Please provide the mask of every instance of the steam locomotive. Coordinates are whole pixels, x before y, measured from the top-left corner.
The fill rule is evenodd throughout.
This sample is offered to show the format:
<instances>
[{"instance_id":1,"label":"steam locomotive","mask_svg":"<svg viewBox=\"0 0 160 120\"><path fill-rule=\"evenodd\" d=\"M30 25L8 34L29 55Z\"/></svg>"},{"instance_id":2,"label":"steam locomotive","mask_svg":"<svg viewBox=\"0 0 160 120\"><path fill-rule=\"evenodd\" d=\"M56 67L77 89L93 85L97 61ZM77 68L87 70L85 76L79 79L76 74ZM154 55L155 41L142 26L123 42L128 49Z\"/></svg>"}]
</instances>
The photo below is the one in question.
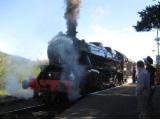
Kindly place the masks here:
<instances>
[{"instance_id":1,"label":"steam locomotive","mask_svg":"<svg viewBox=\"0 0 160 120\"><path fill-rule=\"evenodd\" d=\"M57 104L64 103L67 101L73 101L87 94L95 91L104 89L105 87L110 85L115 86L123 84L126 80L129 75L128 70L132 68L129 67L129 62L127 57L121 53L109 47L104 47L101 43L97 42L92 42L88 43L83 40L79 40L75 35L69 34L60 33L49 42L47 53L48 53L49 64L41 66L41 71L36 79L29 80L29 83L24 82L23 87L27 86L33 89L35 93L35 97L42 97L45 102L50 104L52 103Z\"/></svg>"}]
</instances>

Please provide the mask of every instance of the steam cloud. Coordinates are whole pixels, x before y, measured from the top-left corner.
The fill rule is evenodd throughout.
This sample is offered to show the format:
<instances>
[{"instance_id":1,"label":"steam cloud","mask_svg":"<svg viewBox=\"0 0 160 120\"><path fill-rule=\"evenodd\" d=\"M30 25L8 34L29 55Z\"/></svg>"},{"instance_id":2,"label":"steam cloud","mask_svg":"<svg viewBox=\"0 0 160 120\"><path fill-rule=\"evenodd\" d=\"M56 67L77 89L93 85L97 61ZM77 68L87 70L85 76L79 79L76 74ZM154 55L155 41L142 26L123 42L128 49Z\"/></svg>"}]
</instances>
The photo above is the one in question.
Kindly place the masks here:
<instances>
[{"instance_id":1,"label":"steam cloud","mask_svg":"<svg viewBox=\"0 0 160 120\"><path fill-rule=\"evenodd\" d=\"M80 97L81 96L80 93L79 86L81 82L81 79L82 81L84 76L85 70L84 66L80 65L79 62L79 54L77 50L75 48L73 42L71 38L64 34L59 34L49 42L49 50L51 55L52 53L52 57L55 61L56 59L54 58L60 58L63 69L61 76L61 80L71 80L73 81L73 85L72 88L71 93L68 97L71 99L69 100L74 100Z\"/></svg>"},{"instance_id":2,"label":"steam cloud","mask_svg":"<svg viewBox=\"0 0 160 120\"><path fill-rule=\"evenodd\" d=\"M30 89L26 90L23 89L21 84L18 80L16 75L10 74L11 75L7 75L6 80L6 90L9 95L12 96L16 97L20 99L28 99L32 97L33 97L33 90Z\"/></svg>"},{"instance_id":3,"label":"steam cloud","mask_svg":"<svg viewBox=\"0 0 160 120\"><path fill-rule=\"evenodd\" d=\"M5 76L5 86L7 94L12 95L10 96L14 96L20 99L28 99L32 97L33 95L33 91L30 89L24 90L22 87L22 80L27 79L28 79L29 76L32 76L32 72L33 68L34 67L32 63L26 60L25 62L25 60L18 57L8 57L7 66L7 72Z\"/></svg>"},{"instance_id":4,"label":"steam cloud","mask_svg":"<svg viewBox=\"0 0 160 120\"><path fill-rule=\"evenodd\" d=\"M75 35L76 34L77 20L79 14L79 10L81 1L79 0L65 0L67 6L66 9L65 16L64 14L66 21L67 19L67 31L68 35Z\"/></svg>"}]
</instances>

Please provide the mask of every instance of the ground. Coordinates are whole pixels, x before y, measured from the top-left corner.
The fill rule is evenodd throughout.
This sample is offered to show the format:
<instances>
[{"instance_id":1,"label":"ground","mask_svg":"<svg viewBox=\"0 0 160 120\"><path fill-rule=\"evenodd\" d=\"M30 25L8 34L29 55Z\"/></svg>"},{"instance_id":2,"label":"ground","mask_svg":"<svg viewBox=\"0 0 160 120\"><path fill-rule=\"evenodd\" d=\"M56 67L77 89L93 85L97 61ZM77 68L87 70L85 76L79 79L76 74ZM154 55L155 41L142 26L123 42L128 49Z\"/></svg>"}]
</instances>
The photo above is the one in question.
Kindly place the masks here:
<instances>
[{"instance_id":1,"label":"ground","mask_svg":"<svg viewBox=\"0 0 160 120\"><path fill-rule=\"evenodd\" d=\"M105 118L138 118L137 107L137 101L135 93L135 84L125 84L125 85L118 87L93 93L87 96L83 99L78 102L70 108L65 111L65 112L55 118L89 118L87 119L94 118L102 119ZM159 105L160 97L160 86L157 86L156 89L154 97L154 109L152 118L160 118L160 103Z\"/></svg>"}]
</instances>

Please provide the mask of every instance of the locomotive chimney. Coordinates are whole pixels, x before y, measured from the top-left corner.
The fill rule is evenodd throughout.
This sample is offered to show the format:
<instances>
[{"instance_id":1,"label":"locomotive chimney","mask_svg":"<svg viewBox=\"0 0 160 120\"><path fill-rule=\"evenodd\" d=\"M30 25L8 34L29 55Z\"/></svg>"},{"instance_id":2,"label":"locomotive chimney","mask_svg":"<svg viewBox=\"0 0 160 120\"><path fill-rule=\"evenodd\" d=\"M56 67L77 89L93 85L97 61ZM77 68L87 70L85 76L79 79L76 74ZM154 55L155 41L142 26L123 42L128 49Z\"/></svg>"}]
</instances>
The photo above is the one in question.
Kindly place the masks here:
<instances>
[{"instance_id":1,"label":"locomotive chimney","mask_svg":"<svg viewBox=\"0 0 160 120\"><path fill-rule=\"evenodd\" d=\"M67 29L67 35L72 38L75 38L77 33L77 31L73 29L69 29L68 31Z\"/></svg>"},{"instance_id":2,"label":"locomotive chimney","mask_svg":"<svg viewBox=\"0 0 160 120\"><path fill-rule=\"evenodd\" d=\"M77 33L76 29L77 25L77 19L79 14L80 0L65 0L67 6L66 7L66 11L64 16L66 20L67 24L67 35L72 38L75 38Z\"/></svg>"}]
</instances>

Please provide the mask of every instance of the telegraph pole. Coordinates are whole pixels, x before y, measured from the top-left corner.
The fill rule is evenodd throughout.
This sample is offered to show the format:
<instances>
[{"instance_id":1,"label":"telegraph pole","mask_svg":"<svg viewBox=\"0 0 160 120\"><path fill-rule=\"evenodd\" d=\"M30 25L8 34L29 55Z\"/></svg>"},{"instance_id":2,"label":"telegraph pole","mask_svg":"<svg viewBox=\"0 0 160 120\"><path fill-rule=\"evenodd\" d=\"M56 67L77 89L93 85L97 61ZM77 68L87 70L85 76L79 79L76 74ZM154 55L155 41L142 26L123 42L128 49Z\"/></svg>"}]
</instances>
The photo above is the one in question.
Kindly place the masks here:
<instances>
[{"instance_id":1,"label":"telegraph pole","mask_svg":"<svg viewBox=\"0 0 160 120\"><path fill-rule=\"evenodd\" d=\"M160 62L160 57L159 48L160 42L159 44L160 40L158 33L158 28L157 30L157 38L156 36L155 40L157 43L157 49L158 53L156 57L157 63L158 66Z\"/></svg>"}]
</instances>

